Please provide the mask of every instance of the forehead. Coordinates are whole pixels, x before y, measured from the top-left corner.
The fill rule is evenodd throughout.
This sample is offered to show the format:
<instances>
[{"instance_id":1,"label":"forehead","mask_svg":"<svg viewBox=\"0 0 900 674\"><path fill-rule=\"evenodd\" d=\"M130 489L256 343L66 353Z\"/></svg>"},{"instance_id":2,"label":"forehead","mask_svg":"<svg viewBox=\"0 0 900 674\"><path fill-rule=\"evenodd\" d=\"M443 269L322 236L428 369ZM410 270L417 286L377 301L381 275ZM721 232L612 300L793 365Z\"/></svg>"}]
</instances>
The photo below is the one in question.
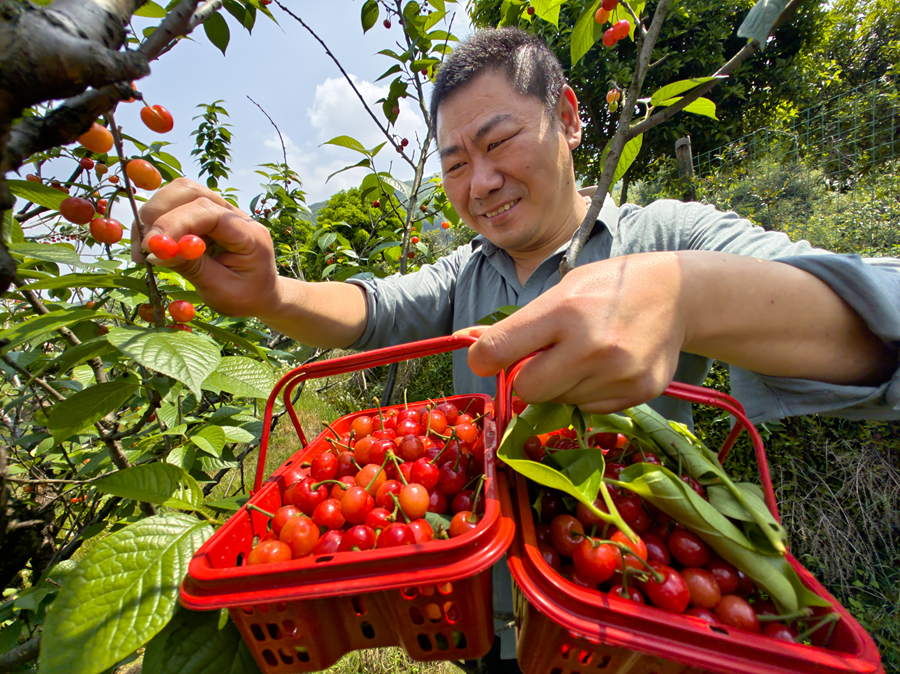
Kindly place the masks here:
<instances>
[{"instance_id":1,"label":"forehead","mask_svg":"<svg viewBox=\"0 0 900 674\"><path fill-rule=\"evenodd\" d=\"M455 145L465 138L473 138L487 123L511 120L521 123L532 119L539 122L543 118L544 106L537 97L518 94L502 72L491 71L480 75L464 86L451 93L441 104L437 112L437 146L442 151L450 145Z\"/></svg>"}]
</instances>

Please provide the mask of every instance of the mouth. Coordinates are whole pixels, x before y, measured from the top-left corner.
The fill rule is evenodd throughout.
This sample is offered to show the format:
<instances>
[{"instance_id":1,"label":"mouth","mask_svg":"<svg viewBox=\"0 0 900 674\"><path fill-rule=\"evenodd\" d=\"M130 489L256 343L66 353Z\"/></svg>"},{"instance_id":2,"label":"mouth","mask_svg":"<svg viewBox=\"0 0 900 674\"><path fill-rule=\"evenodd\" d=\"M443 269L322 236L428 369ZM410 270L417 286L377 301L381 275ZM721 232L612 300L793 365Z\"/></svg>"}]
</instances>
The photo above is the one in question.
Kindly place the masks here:
<instances>
[{"instance_id":1,"label":"mouth","mask_svg":"<svg viewBox=\"0 0 900 674\"><path fill-rule=\"evenodd\" d=\"M516 199L511 201L504 204L497 209L492 211L483 213L483 217L492 218L503 213L507 211L517 204L521 199Z\"/></svg>"}]
</instances>

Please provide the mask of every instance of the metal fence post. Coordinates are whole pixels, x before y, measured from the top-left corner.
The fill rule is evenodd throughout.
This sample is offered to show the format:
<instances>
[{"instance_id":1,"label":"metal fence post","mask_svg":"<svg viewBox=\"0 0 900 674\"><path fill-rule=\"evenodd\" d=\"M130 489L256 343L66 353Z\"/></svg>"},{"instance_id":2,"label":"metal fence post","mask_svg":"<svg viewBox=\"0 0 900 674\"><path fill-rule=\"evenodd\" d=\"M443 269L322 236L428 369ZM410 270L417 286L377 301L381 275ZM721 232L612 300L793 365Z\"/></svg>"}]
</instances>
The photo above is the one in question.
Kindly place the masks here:
<instances>
[{"instance_id":1,"label":"metal fence post","mask_svg":"<svg viewBox=\"0 0 900 674\"><path fill-rule=\"evenodd\" d=\"M677 165L680 179L686 185L687 189L682 200L696 201L696 191L692 180L693 174L693 162L690 135L677 140L675 146Z\"/></svg>"}]
</instances>

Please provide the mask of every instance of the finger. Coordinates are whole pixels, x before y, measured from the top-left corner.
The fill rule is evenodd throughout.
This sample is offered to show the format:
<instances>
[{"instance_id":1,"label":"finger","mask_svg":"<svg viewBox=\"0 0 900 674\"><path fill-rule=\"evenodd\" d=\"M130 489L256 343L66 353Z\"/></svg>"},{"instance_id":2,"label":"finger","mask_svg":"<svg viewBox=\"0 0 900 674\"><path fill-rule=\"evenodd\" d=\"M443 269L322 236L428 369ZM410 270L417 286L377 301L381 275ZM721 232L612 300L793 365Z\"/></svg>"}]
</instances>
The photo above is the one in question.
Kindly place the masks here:
<instances>
[{"instance_id":1,"label":"finger","mask_svg":"<svg viewBox=\"0 0 900 674\"><path fill-rule=\"evenodd\" d=\"M147 229L141 245L143 250L149 250L148 243L155 235L164 234L177 241L187 233L210 238L230 253L246 255L257 251L261 241L267 238L268 234L264 227L236 209L227 208L204 198L200 198L178 207L158 217L153 225ZM176 262L162 265L180 269L180 258L175 258Z\"/></svg>"},{"instance_id":2,"label":"finger","mask_svg":"<svg viewBox=\"0 0 900 674\"><path fill-rule=\"evenodd\" d=\"M557 343L561 339L560 320L547 320L546 313L552 309L552 299L555 288L545 294L506 318L489 327L468 350L468 364L475 374L485 377L493 376L498 372L534 352ZM549 296L550 302L545 301Z\"/></svg>"},{"instance_id":3,"label":"finger","mask_svg":"<svg viewBox=\"0 0 900 674\"><path fill-rule=\"evenodd\" d=\"M140 209L139 214L145 228L153 226L158 218L179 207L201 199L207 200L223 208L237 212L241 212L229 203L219 194L188 179L180 178L173 181L153 195Z\"/></svg>"},{"instance_id":4,"label":"finger","mask_svg":"<svg viewBox=\"0 0 900 674\"><path fill-rule=\"evenodd\" d=\"M489 326L471 326L469 327L463 328L452 333L453 335L475 337L473 338L478 338L488 330Z\"/></svg>"}]
</instances>

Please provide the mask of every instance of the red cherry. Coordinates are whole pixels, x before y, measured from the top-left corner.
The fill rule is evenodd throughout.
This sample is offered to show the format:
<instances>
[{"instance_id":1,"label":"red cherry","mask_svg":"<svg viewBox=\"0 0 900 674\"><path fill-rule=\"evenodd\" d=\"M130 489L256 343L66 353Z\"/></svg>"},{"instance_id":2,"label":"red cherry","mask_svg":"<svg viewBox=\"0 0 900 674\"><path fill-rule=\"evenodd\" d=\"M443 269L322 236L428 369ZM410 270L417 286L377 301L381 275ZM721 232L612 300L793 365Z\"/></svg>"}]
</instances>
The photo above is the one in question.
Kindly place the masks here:
<instances>
[{"instance_id":1,"label":"red cherry","mask_svg":"<svg viewBox=\"0 0 900 674\"><path fill-rule=\"evenodd\" d=\"M141 189L151 191L158 189L162 182L162 177L158 170L151 164L147 161L142 159L134 159L127 163L125 169L126 173L134 185Z\"/></svg>"},{"instance_id":2,"label":"red cherry","mask_svg":"<svg viewBox=\"0 0 900 674\"><path fill-rule=\"evenodd\" d=\"M149 129L158 133L166 133L172 130L174 126L173 118L171 114L167 109L160 105L142 107L140 115L142 120Z\"/></svg>"},{"instance_id":3,"label":"red cherry","mask_svg":"<svg viewBox=\"0 0 900 674\"><path fill-rule=\"evenodd\" d=\"M102 218L97 218L91 221L90 226L91 236L99 242L107 244L114 244L121 240L123 233L123 228L120 222L114 219Z\"/></svg>"},{"instance_id":4,"label":"red cherry","mask_svg":"<svg viewBox=\"0 0 900 674\"><path fill-rule=\"evenodd\" d=\"M626 19L622 19L616 23L613 27L615 37L617 41L625 38L629 35L631 28L630 22Z\"/></svg>"},{"instance_id":5,"label":"red cherry","mask_svg":"<svg viewBox=\"0 0 900 674\"><path fill-rule=\"evenodd\" d=\"M74 224L83 225L90 223L94 216L94 208L90 201L79 197L68 197L61 202L59 209L60 213L65 219Z\"/></svg>"},{"instance_id":6,"label":"red cherry","mask_svg":"<svg viewBox=\"0 0 900 674\"><path fill-rule=\"evenodd\" d=\"M178 253L178 244L171 238L163 234L157 234L148 241L148 248L151 253L161 260L167 260L175 257Z\"/></svg>"},{"instance_id":7,"label":"red cherry","mask_svg":"<svg viewBox=\"0 0 900 674\"><path fill-rule=\"evenodd\" d=\"M389 19L385 19L383 22L383 26L387 29L390 29L392 24L391 25L391 21Z\"/></svg>"},{"instance_id":8,"label":"red cherry","mask_svg":"<svg viewBox=\"0 0 900 674\"><path fill-rule=\"evenodd\" d=\"M173 320L179 323L186 323L192 320L195 315L195 308L191 302L184 300L178 300L169 304L168 309L169 313Z\"/></svg>"},{"instance_id":9,"label":"red cherry","mask_svg":"<svg viewBox=\"0 0 900 674\"><path fill-rule=\"evenodd\" d=\"M608 28L604 33L602 39L603 44L608 48L612 48L617 42L615 28Z\"/></svg>"},{"instance_id":10,"label":"red cherry","mask_svg":"<svg viewBox=\"0 0 900 674\"><path fill-rule=\"evenodd\" d=\"M382 530L378 537L375 547L379 549L409 545L415 543L415 537L412 531L405 523L395 522L390 524Z\"/></svg>"},{"instance_id":11,"label":"red cherry","mask_svg":"<svg viewBox=\"0 0 900 674\"><path fill-rule=\"evenodd\" d=\"M94 168L95 163L90 157L85 157L80 160L79 164L82 168L86 170L90 170Z\"/></svg>"},{"instance_id":12,"label":"red cherry","mask_svg":"<svg viewBox=\"0 0 900 674\"><path fill-rule=\"evenodd\" d=\"M196 259L202 256L206 249L206 245L202 238L192 234L188 234L181 237L178 242L178 253L183 259L190 260Z\"/></svg>"},{"instance_id":13,"label":"red cherry","mask_svg":"<svg viewBox=\"0 0 900 674\"><path fill-rule=\"evenodd\" d=\"M445 220L441 223L441 227L444 229L446 229L450 228L451 224L450 222Z\"/></svg>"}]
</instances>

